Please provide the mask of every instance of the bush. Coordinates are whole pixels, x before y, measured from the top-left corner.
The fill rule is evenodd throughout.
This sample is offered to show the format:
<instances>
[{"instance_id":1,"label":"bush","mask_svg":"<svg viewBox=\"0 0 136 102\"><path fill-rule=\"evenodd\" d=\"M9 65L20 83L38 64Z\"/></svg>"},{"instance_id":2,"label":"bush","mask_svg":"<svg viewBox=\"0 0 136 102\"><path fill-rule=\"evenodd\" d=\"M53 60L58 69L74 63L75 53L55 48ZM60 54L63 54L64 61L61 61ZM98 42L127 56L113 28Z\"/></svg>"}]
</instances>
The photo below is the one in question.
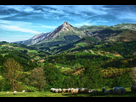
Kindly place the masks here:
<instances>
[{"instance_id":1,"label":"bush","mask_svg":"<svg viewBox=\"0 0 136 102\"><path fill-rule=\"evenodd\" d=\"M25 89L26 88L22 85L18 83L16 83L15 86L15 90L17 91L21 91Z\"/></svg>"},{"instance_id":2,"label":"bush","mask_svg":"<svg viewBox=\"0 0 136 102\"><path fill-rule=\"evenodd\" d=\"M38 91L38 89L34 87L30 86L27 86L27 88L26 92L33 92Z\"/></svg>"},{"instance_id":3,"label":"bush","mask_svg":"<svg viewBox=\"0 0 136 102\"><path fill-rule=\"evenodd\" d=\"M31 89L27 89L26 92L33 92L35 91Z\"/></svg>"}]
</instances>

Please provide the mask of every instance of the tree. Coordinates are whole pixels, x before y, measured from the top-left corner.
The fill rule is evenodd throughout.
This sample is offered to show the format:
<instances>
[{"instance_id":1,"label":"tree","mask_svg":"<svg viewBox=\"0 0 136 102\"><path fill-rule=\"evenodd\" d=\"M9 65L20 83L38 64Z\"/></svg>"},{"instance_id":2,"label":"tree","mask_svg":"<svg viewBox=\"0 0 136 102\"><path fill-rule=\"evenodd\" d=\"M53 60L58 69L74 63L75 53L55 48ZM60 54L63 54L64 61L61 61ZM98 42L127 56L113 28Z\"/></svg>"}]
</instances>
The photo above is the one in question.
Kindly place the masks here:
<instances>
[{"instance_id":1,"label":"tree","mask_svg":"<svg viewBox=\"0 0 136 102\"><path fill-rule=\"evenodd\" d=\"M42 87L43 88L46 84L46 79L45 81L46 78L44 74L45 73L43 69L44 68L39 67L38 68L34 68L31 72L30 76L29 77L30 80L32 81L33 85L37 85L39 89L40 92Z\"/></svg>"},{"instance_id":2,"label":"tree","mask_svg":"<svg viewBox=\"0 0 136 102\"><path fill-rule=\"evenodd\" d=\"M8 58L7 60L3 65L3 76L5 79L9 79L9 80L12 84L12 91L14 91L15 87L15 82L20 76L21 78L22 73L19 73L23 71L23 67L17 62L12 58Z\"/></svg>"},{"instance_id":3,"label":"tree","mask_svg":"<svg viewBox=\"0 0 136 102\"><path fill-rule=\"evenodd\" d=\"M87 61L84 63L85 71L82 73L84 74L82 79L80 80L84 82L84 86L90 88L96 88L104 86L103 85L103 77L100 71L100 68L93 65L93 62Z\"/></svg>"},{"instance_id":4,"label":"tree","mask_svg":"<svg viewBox=\"0 0 136 102\"><path fill-rule=\"evenodd\" d=\"M44 69L46 77L47 84L51 85L50 86L55 88L56 87L62 87L63 84L62 83L64 79L64 77L60 70L55 67L52 63L49 63L44 65Z\"/></svg>"}]
</instances>

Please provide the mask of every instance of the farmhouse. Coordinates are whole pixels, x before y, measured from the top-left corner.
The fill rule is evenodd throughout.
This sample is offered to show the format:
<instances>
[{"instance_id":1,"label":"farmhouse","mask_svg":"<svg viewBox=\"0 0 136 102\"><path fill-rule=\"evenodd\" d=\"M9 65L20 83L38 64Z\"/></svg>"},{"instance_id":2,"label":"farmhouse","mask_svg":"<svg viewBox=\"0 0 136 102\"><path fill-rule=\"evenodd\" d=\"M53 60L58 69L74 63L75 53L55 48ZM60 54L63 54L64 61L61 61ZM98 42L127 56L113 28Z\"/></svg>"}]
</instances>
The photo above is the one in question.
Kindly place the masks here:
<instances>
[{"instance_id":1,"label":"farmhouse","mask_svg":"<svg viewBox=\"0 0 136 102\"><path fill-rule=\"evenodd\" d=\"M86 49L84 52L88 52Z\"/></svg>"},{"instance_id":2,"label":"farmhouse","mask_svg":"<svg viewBox=\"0 0 136 102\"><path fill-rule=\"evenodd\" d=\"M38 61L42 63L46 60L43 59L41 60Z\"/></svg>"},{"instance_id":3,"label":"farmhouse","mask_svg":"<svg viewBox=\"0 0 136 102\"><path fill-rule=\"evenodd\" d=\"M119 53L115 53L115 55L119 55Z\"/></svg>"},{"instance_id":4,"label":"farmhouse","mask_svg":"<svg viewBox=\"0 0 136 102\"><path fill-rule=\"evenodd\" d=\"M90 52L93 52L93 50L90 50Z\"/></svg>"},{"instance_id":5,"label":"farmhouse","mask_svg":"<svg viewBox=\"0 0 136 102\"><path fill-rule=\"evenodd\" d=\"M64 69L64 67L61 67L61 69Z\"/></svg>"}]
</instances>

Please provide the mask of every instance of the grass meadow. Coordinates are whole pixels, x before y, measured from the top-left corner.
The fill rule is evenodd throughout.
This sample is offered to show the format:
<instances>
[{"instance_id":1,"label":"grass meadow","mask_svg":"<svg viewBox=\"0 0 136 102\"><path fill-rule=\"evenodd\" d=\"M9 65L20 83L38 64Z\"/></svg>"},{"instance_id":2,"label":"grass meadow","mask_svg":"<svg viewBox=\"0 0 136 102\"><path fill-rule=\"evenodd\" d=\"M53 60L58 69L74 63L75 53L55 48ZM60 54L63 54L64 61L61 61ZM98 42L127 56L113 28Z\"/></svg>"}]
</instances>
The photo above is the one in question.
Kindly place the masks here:
<instances>
[{"instance_id":1,"label":"grass meadow","mask_svg":"<svg viewBox=\"0 0 136 102\"><path fill-rule=\"evenodd\" d=\"M0 92L0 97L136 97L136 92L131 92L131 89L129 88L125 88L126 90L126 94L116 95L112 93L110 94L106 94L102 92L102 89L90 89L93 90L97 90L100 92L96 93L81 93L73 94L69 92L68 94L68 92L64 93L56 93L50 92L50 90L39 92L38 91L34 92L24 92L26 93L19 92L15 95L13 95L13 92L9 91L9 94L6 94L6 91L2 92ZM111 88L107 89L109 88L106 89L108 90Z\"/></svg>"}]
</instances>

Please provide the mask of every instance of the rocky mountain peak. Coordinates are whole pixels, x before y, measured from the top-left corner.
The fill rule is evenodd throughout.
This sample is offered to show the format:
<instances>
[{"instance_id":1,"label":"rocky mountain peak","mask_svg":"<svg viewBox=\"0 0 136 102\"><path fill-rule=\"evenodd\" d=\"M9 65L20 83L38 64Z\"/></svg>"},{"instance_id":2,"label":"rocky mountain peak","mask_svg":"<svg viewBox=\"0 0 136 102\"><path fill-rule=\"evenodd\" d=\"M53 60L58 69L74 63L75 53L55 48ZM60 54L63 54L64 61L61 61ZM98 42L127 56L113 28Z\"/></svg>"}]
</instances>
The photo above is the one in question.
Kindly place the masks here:
<instances>
[{"instance_id":1,"label":"rocky mountain peak","mask_svg":"<svg viewBox=\"0 0 136 102\"><path fill-rule=\"evenodd\" d=\"M65 21L63 24L64 25L69 25L68 22Z\"/></svg>"},{"instance_id":2,"label":"rocky mountain peak","mask_svg":"<svg viewBox=\"0 0 136 102\"><path fill-rule=\"evenodd\" d=\"M71 27L68 23L68 22L65 21L63 24L62 31L66 31L65 30L69 31L70 26Z\"/></svg>"}]
</instances>

